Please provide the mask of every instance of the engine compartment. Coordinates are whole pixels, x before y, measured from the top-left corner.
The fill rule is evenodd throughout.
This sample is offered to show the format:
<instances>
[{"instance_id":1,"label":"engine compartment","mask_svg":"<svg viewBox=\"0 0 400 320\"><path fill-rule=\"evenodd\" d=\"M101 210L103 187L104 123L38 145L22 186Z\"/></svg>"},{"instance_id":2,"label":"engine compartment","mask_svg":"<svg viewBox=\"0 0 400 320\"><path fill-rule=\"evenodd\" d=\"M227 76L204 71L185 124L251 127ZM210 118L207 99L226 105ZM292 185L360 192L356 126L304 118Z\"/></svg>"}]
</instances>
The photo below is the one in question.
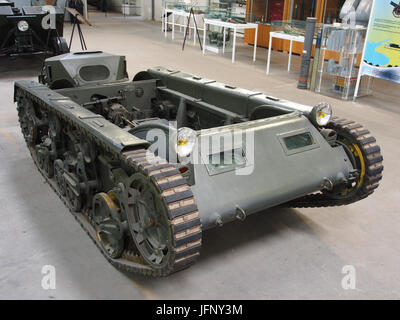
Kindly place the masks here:
<instances>
[{"instance_id":1,"label":"engine compartment","mask_svg":"<svg viewBox=\"0 0 400 320\"><path fill-rule=\"evenodd\" d=\"M69 88L54 90L63 95L70 98L75 102L95 113L103 116L110 121L122 128L132 128L146 121L157 119L167 120L171 122L176 121L177 128L188 127L194 130L201 130L250 121L284 115L293 112L292 110L270 104L263 104L254 97L241 107L226 105L214 104L202 99L197 98L160 85L156 79L127 82L106 84L101 86L86 86L78 88Z\"/></svg>"}]
</instances>

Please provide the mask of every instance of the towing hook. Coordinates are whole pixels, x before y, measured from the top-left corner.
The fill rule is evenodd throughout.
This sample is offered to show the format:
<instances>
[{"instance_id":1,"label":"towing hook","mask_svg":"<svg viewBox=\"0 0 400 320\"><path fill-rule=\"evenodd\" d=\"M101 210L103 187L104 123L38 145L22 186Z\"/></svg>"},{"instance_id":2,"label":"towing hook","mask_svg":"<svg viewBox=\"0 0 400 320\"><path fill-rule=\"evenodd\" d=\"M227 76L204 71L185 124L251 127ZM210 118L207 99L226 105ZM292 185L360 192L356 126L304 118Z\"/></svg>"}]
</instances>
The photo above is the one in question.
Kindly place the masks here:
<instances>
[{"instance_id":1,"label":"towing hook","mask_svg":"<svg viewBox=\"0 0 400 320\"><path fill-rule=\"evenodd\" d=\"M215 222L217 226L221 227L223 226L223 222L221 217L218 213L216 216L216 218Z\"/></svg>"},{"instance_id":2,"label":"towing hook","mask_svg":"<svg viewBox=\"0 0 400 320\"><path fill-rule=\"evenodd\" d=\"M320 187L322 190L326 190L330 191L332 190L334 186L331 180L327 178L324 178L323 184L322 182L320 186Z\"/></svg>"},{"instance_id":3,"label":"towing hook","mask_svg":"<svg viewBox=\"0 0 400 320\"><path fill-rule=\"evenodd\" d=\"M236 218L240 220L240 221L244 221L246 219L247 215L244 209L243 209L237 205L236 208Z\"/></svg>"}]
</instances>

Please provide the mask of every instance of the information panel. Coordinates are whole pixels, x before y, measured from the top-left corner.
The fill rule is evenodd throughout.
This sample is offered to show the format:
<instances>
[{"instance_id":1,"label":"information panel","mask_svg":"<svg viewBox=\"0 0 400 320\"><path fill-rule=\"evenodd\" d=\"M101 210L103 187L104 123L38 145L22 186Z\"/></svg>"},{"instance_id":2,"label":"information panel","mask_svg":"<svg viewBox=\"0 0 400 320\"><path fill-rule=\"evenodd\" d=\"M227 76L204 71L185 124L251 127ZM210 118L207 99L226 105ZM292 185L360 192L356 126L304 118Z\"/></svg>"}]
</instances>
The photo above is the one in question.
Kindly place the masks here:
<instances>
[{"instance_id":1,"label":"information panel","mask_svg":"<svg viewBox=\"0 0 400 320\"><path fill-rule=\"evenodd\" d=\"M400 0L391 1L389 0L376 0L373 7L369 24L363 60L361 67L361 74L392 81L400 83Z\"/></svg>"}]
</instances>

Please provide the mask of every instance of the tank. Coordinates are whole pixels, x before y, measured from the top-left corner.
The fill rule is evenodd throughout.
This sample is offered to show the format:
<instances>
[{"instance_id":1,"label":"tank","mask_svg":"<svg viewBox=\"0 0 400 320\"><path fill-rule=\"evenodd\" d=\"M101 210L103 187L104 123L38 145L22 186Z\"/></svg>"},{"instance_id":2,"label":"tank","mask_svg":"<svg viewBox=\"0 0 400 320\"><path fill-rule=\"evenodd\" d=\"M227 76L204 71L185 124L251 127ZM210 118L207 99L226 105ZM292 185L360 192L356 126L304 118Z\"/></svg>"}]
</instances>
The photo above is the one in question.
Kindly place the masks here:
<instances>
[{"instance_id":1,"label":"tank","mask_svg":"<svg viewBox=\"0 0 400 320\"><path fill-rule=\"evenodd\" d=\"M39 81L16 81L14 95L22 132L34 162L43 176L110 263L121 269L146 275L164 276L191 266L200 255L203 230L223 226L231 221L244 220L247 216L275 206L298 208L347 205L370 196L379 185L383 170L381 150L370 132L354 121L332 116L332 107L325 102L311 107L258 92L254 92L175 70L157 67L137 73L131 81L127 76L125 57L97 51L86 51L65 54L47 59Z\"/></svg>"},{"instance_id":2,"label":"tank","mask_svg":"<svg viewBox=\"0 0 400 320\"><path fill-rule=\"evenodd\" d=\"M45 53L48 55L55 55L69 52L68 46L63 36L64 11L56 6L25 6L21 9L15 7L13 2L5 0L0 0L0 56L14 56L38 54Z\"/></svg>"}]
</instances>

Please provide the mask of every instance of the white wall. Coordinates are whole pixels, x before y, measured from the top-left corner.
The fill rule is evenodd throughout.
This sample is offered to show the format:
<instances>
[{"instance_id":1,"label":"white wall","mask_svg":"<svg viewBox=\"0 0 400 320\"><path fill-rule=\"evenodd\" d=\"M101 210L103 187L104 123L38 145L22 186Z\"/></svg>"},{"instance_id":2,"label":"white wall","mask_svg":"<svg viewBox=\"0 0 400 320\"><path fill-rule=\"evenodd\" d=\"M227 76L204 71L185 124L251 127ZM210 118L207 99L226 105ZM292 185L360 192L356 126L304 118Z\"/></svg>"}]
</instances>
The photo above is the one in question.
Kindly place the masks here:
<instances>
[{"instance_id":1,"label":"white wall","mask_svg":"<svg viewBox=\"0 0 400 320\"><path fill-rule=\"evenodd\" d=\"M152 0L137 0L137 5L141 7L141 15L144 20L152 20ZM154 0L155 10L154 17L156 21L161 21L161 18L165 1L165 0ZM123 0L109 0L109 7L113 8L114 10L121 11L120 7ZM210 0L184 0L185 2L190 3L195 2L199 6L208 6ZM174 0L166 0L172 2Z\"/></svg>"},{"instance_id":2,"label":"white wall","mask_svg":"<svg viewBox=\"0 0 400 320\"><path fill-rule=\"evenodd\" d=\"M108 4L109 10L110 10L122 13L122 3L124 3L128 4L129 2L129 0L108 0ZM136 9L137 14L140 15L141 15L142 10L143 6L143 2L150 1L150 5L151 4L151 0L136 0L136 6L140 7ZM132 1L131 1L132 3L134 2Z\"/></svg>"},{"instance_id":3,"label":"white wall","mask_svg":"<svg viewBox=\"0 0 400 320\"><path fill-rule=\"evenodd\" d=\"M142 2L141 6L142 8L142 18L145 20L151 20L152 18L152 0L141 0ZM156 8L157 6L157 4L160 3L161 5L162 0L154 0ZM157 14L155 16L157 19Z\"/></svg>"}]
</instances>

